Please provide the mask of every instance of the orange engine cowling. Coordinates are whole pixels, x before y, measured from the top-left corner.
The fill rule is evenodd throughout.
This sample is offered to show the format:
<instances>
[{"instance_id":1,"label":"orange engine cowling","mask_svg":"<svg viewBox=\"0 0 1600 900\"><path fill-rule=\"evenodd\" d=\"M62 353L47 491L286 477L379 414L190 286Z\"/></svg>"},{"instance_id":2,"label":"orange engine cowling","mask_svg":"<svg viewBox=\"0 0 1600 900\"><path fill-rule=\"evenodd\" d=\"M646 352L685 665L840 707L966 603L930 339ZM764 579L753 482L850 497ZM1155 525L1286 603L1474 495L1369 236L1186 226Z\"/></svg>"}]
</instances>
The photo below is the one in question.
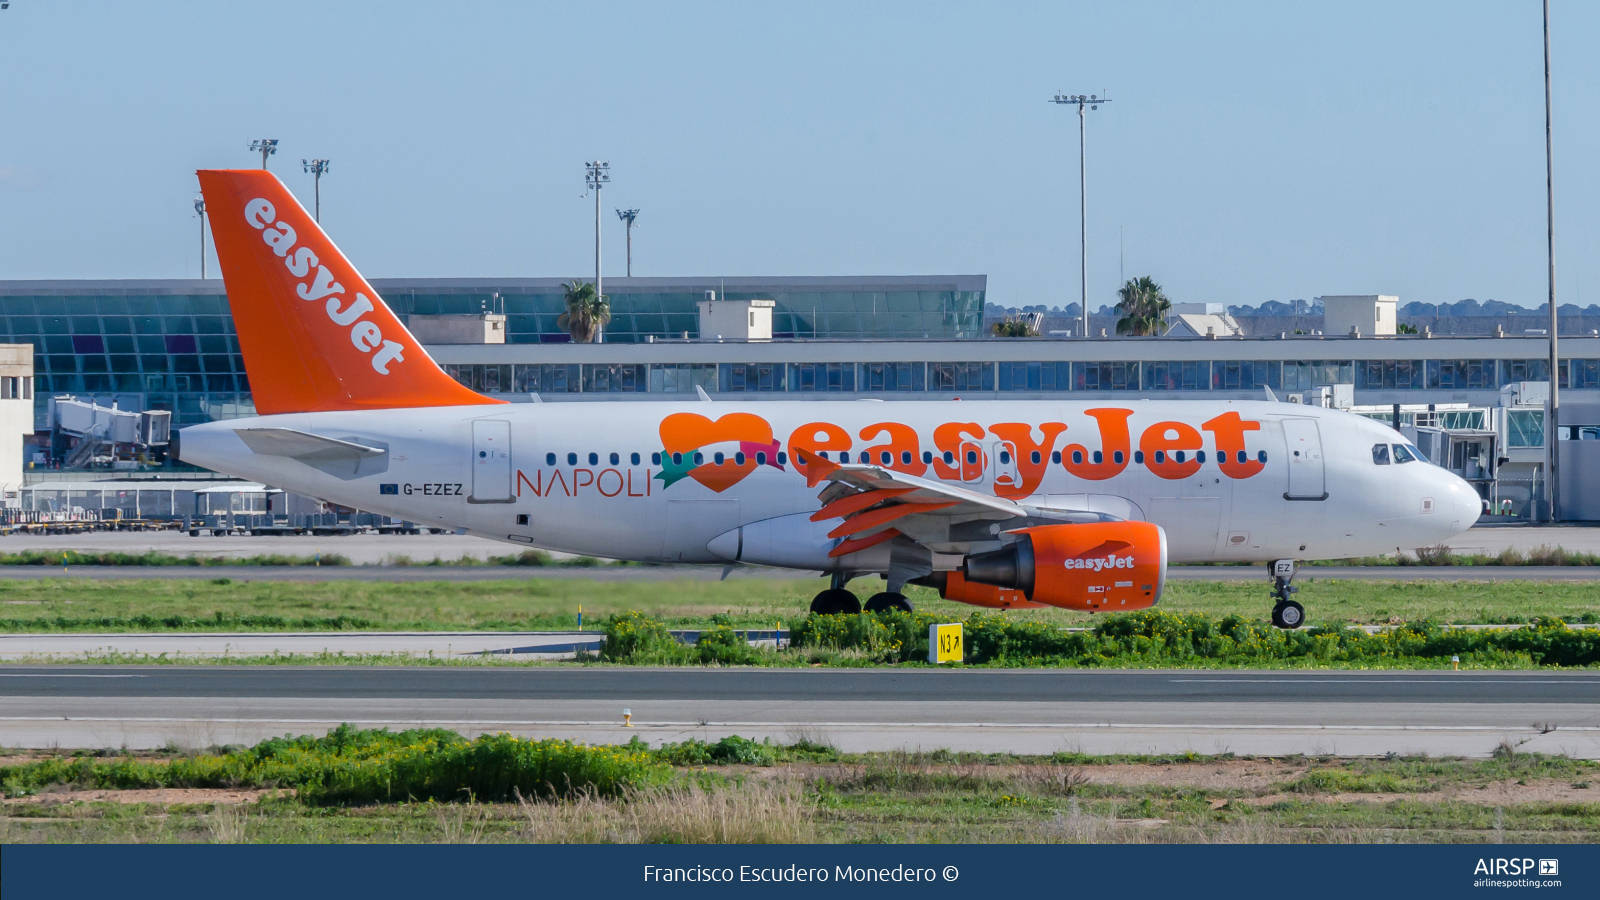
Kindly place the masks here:
<instances>
[{"instance_id":1,"label":"orange engine cowling","mask_svg":"<svg viewBox=\"0 0 1600 900\"><path fill-rule=\"evenodd\" d=\"M1004 589L991 585L974 583L966 580L961 571L937 572L917 582L937 588L942 598L987 608L1002 609L1044 608L1045 604L1030 602L1019 589Z\"/></svg>"},{"instance_id":2,"label":"orange engine cowling","mask_svg":"<svg viewBox=\"0 0 1600 900\"><path fill-rule=\"evenodd\" d=\"M1009 532L1018 539L1001 549L967 556L961 573L971 586L988 585L1005 590L1017 590L1034 603L1070 609L1095 611L1143 609L1157 604L1163 588L1167 556L1166 536L1160 527L1152 523L1128 521L1037 526Z\"/></svg>"}]
</instances>

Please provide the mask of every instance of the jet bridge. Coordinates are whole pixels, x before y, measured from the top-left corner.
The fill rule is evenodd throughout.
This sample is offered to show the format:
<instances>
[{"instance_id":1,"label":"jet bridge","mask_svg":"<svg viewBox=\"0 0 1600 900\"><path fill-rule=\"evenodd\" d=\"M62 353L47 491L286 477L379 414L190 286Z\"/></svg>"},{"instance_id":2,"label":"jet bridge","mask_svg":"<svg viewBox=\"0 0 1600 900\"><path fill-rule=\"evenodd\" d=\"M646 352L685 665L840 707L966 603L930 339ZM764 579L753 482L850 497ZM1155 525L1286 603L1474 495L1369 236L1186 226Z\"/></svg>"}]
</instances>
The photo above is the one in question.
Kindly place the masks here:
<instances>
[{"instance_id":1,"label":"jet bridge","mask_svg":"<svg viewBox=\"0 0 1600 900\"><path fill-rule=\"evenodd\" d=\"M133 469L147 459L153 449L165 447L170 441L170 411L157 410L137 412L119 409L115 402L109 407L65 395L49 400L52 456L66 469L110 468L115 469Z\"/></svg>"}]
</instances>

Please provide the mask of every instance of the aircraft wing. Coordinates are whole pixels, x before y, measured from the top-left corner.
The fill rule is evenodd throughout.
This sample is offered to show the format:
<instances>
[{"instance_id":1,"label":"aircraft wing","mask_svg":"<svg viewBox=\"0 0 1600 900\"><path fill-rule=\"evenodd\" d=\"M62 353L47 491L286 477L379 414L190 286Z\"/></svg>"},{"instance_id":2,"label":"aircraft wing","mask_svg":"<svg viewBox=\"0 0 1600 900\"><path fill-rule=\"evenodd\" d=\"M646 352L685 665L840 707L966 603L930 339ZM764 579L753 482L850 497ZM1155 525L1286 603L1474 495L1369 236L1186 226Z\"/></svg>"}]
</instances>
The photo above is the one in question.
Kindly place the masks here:
<instances>
[{"instance_id":1,"label":"aircraft wing","mask_svg":"<svg viewBox=\"0 0 1600 900\"><path fill-rule=\"evenodd\" d=\"M353 442L335 439L287 428L245 428L235 432L253 452L263 455L282 456L310 463L360 459L381 456L386 451Z\"/></svg>"},{"instance_id":2,"label":"aircraft wing","mask_svg":"<svg viewBox=\"0 0 1600 900\"><path fill-rule=\"evenodd\" d=\"M806 454L802 456L811 484L828 483L818 496L824 506L811 517L813 521L842 520L828 535L842 540L828 555L837 558L903 535L934 550L946 550L951 544L990 539L1000 530L1025 524L1030 512L1013 501L871 465L836 464Z\"/></svg>"}]
</instances>

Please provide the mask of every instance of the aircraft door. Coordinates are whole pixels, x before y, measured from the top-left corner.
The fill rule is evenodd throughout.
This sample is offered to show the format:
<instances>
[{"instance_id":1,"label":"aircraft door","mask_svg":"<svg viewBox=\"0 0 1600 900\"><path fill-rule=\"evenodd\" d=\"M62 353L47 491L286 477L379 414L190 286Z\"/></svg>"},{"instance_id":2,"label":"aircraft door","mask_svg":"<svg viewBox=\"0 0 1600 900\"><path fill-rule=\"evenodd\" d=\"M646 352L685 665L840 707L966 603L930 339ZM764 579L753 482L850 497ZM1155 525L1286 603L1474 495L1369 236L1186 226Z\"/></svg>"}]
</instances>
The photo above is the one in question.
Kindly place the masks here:
<instances>
[{"instance_id":1,"label":"aircraft door","mask_svg":"<svg viewBox=\"0 0 1600 900\"><path fill-rule=\"evenodd\" d=\"M1288 488L1285 494L1287 500L1325 500L1328 495L1325 488L1325 471L1322 447L1317 422L1313 419L1283 419L1288 467Z\"/></svg>"},{"instance_id":2,"label":"aircraft door","mask_svg":"<svg viewBox=\"0 0 1600 900\"><path fill-rule=\"evenodd\" d=\"M505 420L484 419L473 421L471 503L513 503L513 493L510 422Z\"/></svg>"},{"instance_id":3,"label":"aircraft door","mask_svg":"<svg viewBox=\"0 0 1600 900\"><path fill-rule=\"evenodd\" d=\"M960 455L959 463L962 482L975 483L983 481L985 466L985 452L981 444L973 441L963 441L960 445L959 451Z\"/></svg>"}]
</instances>

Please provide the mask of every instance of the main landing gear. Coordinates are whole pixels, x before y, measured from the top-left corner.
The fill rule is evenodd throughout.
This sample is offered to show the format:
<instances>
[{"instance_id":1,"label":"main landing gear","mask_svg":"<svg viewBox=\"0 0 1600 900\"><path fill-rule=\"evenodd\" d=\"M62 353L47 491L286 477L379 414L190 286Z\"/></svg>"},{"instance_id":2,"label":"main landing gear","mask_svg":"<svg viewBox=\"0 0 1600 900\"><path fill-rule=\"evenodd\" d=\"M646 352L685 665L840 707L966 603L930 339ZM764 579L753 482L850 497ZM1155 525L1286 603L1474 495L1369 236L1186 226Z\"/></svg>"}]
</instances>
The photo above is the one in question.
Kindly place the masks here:
<instances>
[{"instance_id":1,"label":"main landing gear","mask_svg":"<svg viewBox=\"0 0 1600 900\"><path fill-rule=\"evenodd\" d=\"M909 600L900 592L886 591L872 595L866 602L863 609L868 612L879 612L895 610L912 613L913 609Z\"/></svg>"},{"instance_id":2,"label":"main landing gear","mask_svg":"<svg viewBox=\"0 0 1600 900\"><path fill-rule=\"evenodd\" d=\"M881 612L895 610L910 612L914 609L905 595L897 591L884 591L872 595L863 606L855 594L844 588L850 577L841 573L833 573L831 587L816 595L810 606L811 613L827 615L836 614L856 614L862 612Z\"/></svg>"},{"instance_id":3,"label":"main landing gear","mask_svg":"<svg viewBox=\"0 0 1600 900\"><path fill-rule=\"evenodd\" d=\"M1290 584L1296 572L1295 560L1276 560L1272 565L1274 584L1272 595L1276 600L1271 616L1272 624L1277 627L1290 630L1299 628L1305 621L1304 607L1290 597L1299 590Z\"/></svg>"},{"instance_id":4,"label":"main landing gear","mask_svg":"<svg viewBox=\"0 0 1600 900\"><path fill-rule=\"evenodd\" d=\"M838 571L831 573L830 587L816 595L810 605L810 613L825 615L848 614L857 614L861 612L861 605L858 598L845 588L850 576Z\"/></svg>"},{"instance_id":5,"label":"main landing gear","mask_svg":"<svg viewBox=\"0 0 1600 900\"><path fill-rule=\"evenodd\" d=\"M845 614L856 614L861 612L861 604L857 597L850 591L840 588L831 588L818 593L811 603L810 608L811 613L826 615Z\"/></svg>"}]
</instances>

